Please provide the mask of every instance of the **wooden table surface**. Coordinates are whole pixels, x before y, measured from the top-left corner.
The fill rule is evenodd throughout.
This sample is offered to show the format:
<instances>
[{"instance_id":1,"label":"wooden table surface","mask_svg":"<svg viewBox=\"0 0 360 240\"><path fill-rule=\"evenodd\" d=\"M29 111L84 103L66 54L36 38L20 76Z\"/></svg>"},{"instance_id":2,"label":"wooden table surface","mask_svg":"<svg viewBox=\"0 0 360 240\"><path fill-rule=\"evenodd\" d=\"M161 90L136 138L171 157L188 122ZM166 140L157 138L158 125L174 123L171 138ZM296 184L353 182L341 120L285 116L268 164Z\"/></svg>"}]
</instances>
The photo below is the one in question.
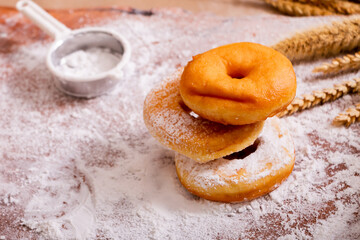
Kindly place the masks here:
<instances>
[{"instance_id":1,"label":"wooden table surface","mask_svg":"<svg viewBox=\"0 0 360 240\"><path fill-rule=\"evenodd\" d=\"M154 0L150 1L138 0L65 0L54 0L50 1L44 0L35 0L35 2L44 8L49 9L76 8L100 7L117 6L127 6L145 10L153 8L168 7L179 7L194 12L206 11L225 16L233 16L254 15L261 14L265 12L272 13L278 13L270 7L262 0L184 0L180 1L174 0ZM17 1L17 0L0 0L0 6L14 7Z\"/></svg>"},{"instance_id":2,"label":"wooden table surface","mask_svg":"<svg viewBox=\"0 0 360 240\"><path fill-rule=\"evenodd\" d=\"M360 188L359 183L359 125L353 125L349 129L331 127L331 121L334 115L360 100L358 95L349 95L334 102L291 116L284 120L289 124L297 149L296 166L288 181L271 194L250 202L228 205L206 202L191 195L183 189L177 179L172 153L159 145L148 133L142 122L142 104L147 91L176 68L183 65L192 55L220 45L238 41L253 41L269 45L292 33L309 27L334 21L336 17L293 18L279 15L259 1L221 0L147 1L89 1L81 0L47 1L36 1L45 8L85 8L81 10L55 10L49 12L71 29L98 24L106 18L111 28L124 34L133 45L132 62L125 73L123 88L111 95L85 101L68 97L56 89L42 60L51 39L13 9L0 8L0 54L2 62L0 74L0 124L2 128L0 142L0 239L69 239L75 236L103 239L141 239L146 236L161 239L169 234L178 239L199 239L199 235L206 233L208 238L275 239L282 236L287 239L359 239ZM312 74L312 68L320 62L294 65L298 78L298 90L301 94L353 78L355 74L324 79ZM223 17L163 9L152 12L130 11L127 7L144 9L166 7L179 7L193 11L209 11L224 15L262 15L242 18ZM86 7L119 5L125 8L103 9L85 9ZM0 6L14 6L15 0L0 0ZM84 224L89 228L89 233L81 228ZM171 201L182 204L172 206Z\"/></svg>"}]
</instances>

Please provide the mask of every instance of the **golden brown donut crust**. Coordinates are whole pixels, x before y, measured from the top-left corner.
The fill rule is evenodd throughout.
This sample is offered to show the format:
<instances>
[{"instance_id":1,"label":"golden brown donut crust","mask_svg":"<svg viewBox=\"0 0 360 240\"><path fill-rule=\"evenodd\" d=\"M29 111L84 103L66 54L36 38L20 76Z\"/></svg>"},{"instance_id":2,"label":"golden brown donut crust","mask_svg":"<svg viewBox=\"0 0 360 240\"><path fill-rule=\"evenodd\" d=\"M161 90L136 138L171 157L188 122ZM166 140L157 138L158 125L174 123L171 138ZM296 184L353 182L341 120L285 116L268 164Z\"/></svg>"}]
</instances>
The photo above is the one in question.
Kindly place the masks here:
<instances>
[{"instance_id":1,"label":"golden brown donut crust","mask_svg":"<svg viewBox=\"0 0 360 240\"><path fill-rule=\"evenodd\" d=\"M260 143L256 151L243 159L228 160L223 158L217 159L208 163L200 164L187 157L177 153L175 157L176 170L180 181L187 190L197 196L210 200L224 202L236 202L250 200L270 192L280 185L291 173L295 162L295 154L293 142L289 132L279 119L275 117L266 121L263 132L260 136Z\"/></svg>"},{"instance_id":2,"label":"golden brown donut crust","mask_svg":"<svg viewBox=\"0 0 360 240\"><path fill-rule=\"evenodd\" d=\"M183 102L179 92L179 86L182 69L180 69L150 92L145 99L143 114L145 124L150 132L158 141L171 149L189 157L198 162L206 162L241 150L252 144L260 133L263 127L264 122L259 122L248 125L237 126L225 125L209 121L200 117L196 117L186 106Z\"/></svg>"},{"instance_id":3,"label":"golden brown donut crust","mask_svg":"<svg viewBox=\"0 0 360 240\"><path fill-rule=\"evenodd\" d=\"M240 125L253 123L259 121L263 121L268 117L274 115L286 107L296 95L296 77L291 63L285 56L271 48L255 43L241 42L222 46L196 56L187 64L181 77L180 90L181 95L186 105L196 113L206 119L224 124Z\"/></svg>"}]
</instances>

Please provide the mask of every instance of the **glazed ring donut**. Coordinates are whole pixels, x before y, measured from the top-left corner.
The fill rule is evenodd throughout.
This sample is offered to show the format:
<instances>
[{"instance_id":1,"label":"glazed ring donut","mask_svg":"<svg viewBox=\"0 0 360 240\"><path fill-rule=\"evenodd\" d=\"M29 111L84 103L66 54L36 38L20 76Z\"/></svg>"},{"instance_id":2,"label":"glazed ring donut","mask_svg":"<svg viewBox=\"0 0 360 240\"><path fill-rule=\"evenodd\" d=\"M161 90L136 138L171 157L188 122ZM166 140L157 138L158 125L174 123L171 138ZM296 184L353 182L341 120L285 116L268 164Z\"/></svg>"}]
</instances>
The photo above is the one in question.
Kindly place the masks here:
<instances>
[{"instance_id":1,"label":"glazed ring donut","mask_svg":"<svg viewBox=\"0 0 360 240\"><path fill-rule=\"evenodd\" d=\"M263 131L260 135L259 139L259 143L255 151L243 159L237 159L230 160L222 158L203 164L196 163L192 159L177 153L175 156L175 161L178 177L183 186L190 192L198 196L209 200L225 202L237 202L246 200L250 200L265 194L273 190L281 184L290 174L293 168L295 159L295 155L293 142L288 130L280 121L277 117L267 119ZM236 153L232 155L236 157Z\"/></svg>"},{"instance_id":2,"label":"glazed ring donut","mask_svg":"<svg viewBox=\"0 0 360 240\"><path fill-rule=\"evenodd\" d=\"M148 94L145 100L143 114L145 124L150 132L158 141L171 149L189 157L198 162L206 162L241 150L252 144L260 133L265 122L258 122L253 124L240 126L228 126L206 120L191 112L182 101L179 91L180 80L182 69L180 69Z\"/></svg>"},{"instance_id":3,"label":"glazed ring donut","mask_svg":"<svg viewBox=\"0 0 360 240\"><path fill-rule=\"evenodd\" d=\"M193 57L193 60L189 62L185 68L181 78L180 91L184 103L197 114L206 119L224 124L240 125L244 124L248 124L264 120L268 117L273 116L285 108L292 100L295 96L296 90L296 77L291 63L285 56L271 48L259 44L242 42L219 47Z\"/></svg>"}]
</instances>

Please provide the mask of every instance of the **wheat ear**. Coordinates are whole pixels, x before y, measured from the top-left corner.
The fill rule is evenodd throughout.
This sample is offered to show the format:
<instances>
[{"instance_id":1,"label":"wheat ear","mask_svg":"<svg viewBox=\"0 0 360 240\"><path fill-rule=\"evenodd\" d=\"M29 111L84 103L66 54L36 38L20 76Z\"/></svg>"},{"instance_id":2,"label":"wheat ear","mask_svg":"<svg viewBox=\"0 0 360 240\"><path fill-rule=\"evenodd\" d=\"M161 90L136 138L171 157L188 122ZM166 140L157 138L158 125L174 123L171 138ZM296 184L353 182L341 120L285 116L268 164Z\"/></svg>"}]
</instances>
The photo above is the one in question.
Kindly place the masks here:
<instances>
[{"instance_id":1,"label":"wheat ear","mask_svg":"<svg viewBox=\"0 0 360 240\"><path fill-rule=\"evenodd\" d=\"M292 1L299 2L309 4L320 5L324 3L328 3L333 1L335 0L294 0Z\"/></svg>"},{"instance_id":2,"label":"wheat ear","mask_svg":"<svg viewBox=\"0 0 360 240\"><path fill-rule=\"evenodd\" d=\"M333 88L329 88L312 92L312 94L306 94L301 97L295 98L292 103L288 105L286 109L276 115L279 117L282 117L286 115L290 115L297 112L307 109L326 102L333 101L349 93L360 92L360 77L351 81L347 81L341 84L335 84Z\"/></svg>"},{"instance_id":3,"label":"wheat ear","mask_svg":"<svg viewBox=\"0 0 360 240\"><path fill-rule=\"evenodd\" d=\"M359 103L355 105L355 108L349 108L343 113L338 114L333 121L333 124L336 125L344 125L347 127L348 127L352 124L357 121L360 121L360 103Z\"/></svg>"},{"instance_id":4,"label":"wheat ear","mask_svg":"<svg viewBox=\"0 0 360 240\"><path fill-rule=\"evenodd\" d=\"M341 14L348 15L360 13L360 6L359 4L346 1L330 1L322 3L322 6L330 11Z\"/></svg>"},{"instance_id":5,"label":"wheat ear","mask_svg":"<svg viewBox=\"0 0 360 240\"><path fill-rule=\"evenodd\" d=\"M330 25L327 25L295 34L295 35L279 42L271 47L287 56L291 61L311 59L318 57L322 57L336 55L341 52L354 50L356 48L360 46L360 17L352 19L348 19L340 22L335 22Z\"/></svg>"},{"instance_id":6,"label":"wheat ear","mask_svg":"<svg viewBox=\"0 0 360 240\"><path fill-rule=\"evenodd\" d=\"M265 0L265 2L269 4L275 8L279 11L285 14L293 16L319 16L330 15L334 14L334 13L326 9L321 8L313 5L296 2L287 0Z\"/></svg>"},{"instance_id":7,"label":"wheat ear","mask_svg":"<svg viewBox=\"0 0 360 240\"><path fill-rule=\"evenodd\" d=\"M318 67L314 68L313 72L320 72L328 74L330 73L333 74L341 72L353 70L360 69L360 51L353 54L348 54L344 57L338 58L333 59L331 63L324 63Z\"/></svg>"},{"instance_id":8,"label":"wheat ear","mask_svg":"<svg viewBox=\"0 0 360 240\"><path fill-rule=\"evenodd\" d=\"M311 4L319 7L325 9L334 13L347 15L359 13L360 11L360 6L359 4L347 1L331 0L291 0L295 2L300 2L306 4Z\"/></svg>"}]
</instances>

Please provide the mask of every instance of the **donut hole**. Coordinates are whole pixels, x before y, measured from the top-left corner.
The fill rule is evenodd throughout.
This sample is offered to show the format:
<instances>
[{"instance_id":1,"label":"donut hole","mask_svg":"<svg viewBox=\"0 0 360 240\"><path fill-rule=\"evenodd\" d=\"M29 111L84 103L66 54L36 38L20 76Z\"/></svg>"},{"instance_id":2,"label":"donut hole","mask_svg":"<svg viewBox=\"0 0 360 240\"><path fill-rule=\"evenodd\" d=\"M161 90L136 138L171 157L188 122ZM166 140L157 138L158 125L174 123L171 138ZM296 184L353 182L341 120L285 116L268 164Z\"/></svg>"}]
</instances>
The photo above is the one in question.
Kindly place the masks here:
<instances>
[{"instance_id":1,"label":"donut hole","mask_svg":"<svg viewBox=\"0 0 360 240\"><path fill-rule=\"evenodd\" d=\"M238 72L228 72L228 74L231 78L236 79L241 79L245 77L246 76Z\"/></svg>"},{"instance_id":2,"label":"donut hole","mask_svg":"<svg viewBox=\"0 0 360 240\"><path fill-rule=\"evenodd\" d=\"M259 138L255 140L253 144L238 152L233 153L227 156L223 157L224 159L228 160L243 159L247 157L256 151L258 147L262 140L260 139L262 138Z\"/></svg>"},{"instance_id":3,"label":"donut hole","mask_svg":"<svg viewBox=\"0 0 360 240\"><path fill-rule=\"evenodd\" d=\"M179 104L182 109L188 114L192 117L197 119L201 117L200 116L194 112L188 107L186 105L183 101L180 101Z\"/></svg>"},{"instance_id":4,"label":"donut hole","mask_svg":"<svg viewBox=\"0 0 360 240\"><path fill-rule=\"evenodd\" d=\"M245 77L245 76L239 74L236 74L232 75L228 75L234 79L241 79Z\"/></svg>"}]
</instances>

